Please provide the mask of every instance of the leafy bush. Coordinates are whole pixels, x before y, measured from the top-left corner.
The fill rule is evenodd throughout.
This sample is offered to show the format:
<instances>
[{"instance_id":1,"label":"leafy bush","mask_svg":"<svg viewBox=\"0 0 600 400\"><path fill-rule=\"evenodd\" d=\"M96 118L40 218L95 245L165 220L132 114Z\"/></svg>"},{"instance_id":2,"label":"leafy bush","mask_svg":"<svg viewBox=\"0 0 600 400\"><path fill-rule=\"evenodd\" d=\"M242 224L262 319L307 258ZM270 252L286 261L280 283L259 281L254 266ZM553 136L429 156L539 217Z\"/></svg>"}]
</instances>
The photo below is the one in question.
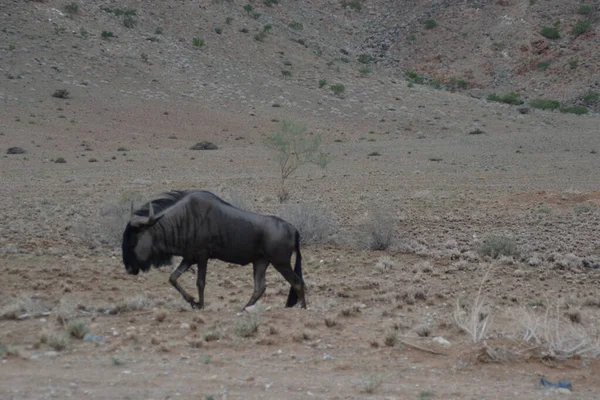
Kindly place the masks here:
<instances>
[{"instance_id":1,"label":"leafy bush","mask_svg":"<svg viewBox=\"0 0 600 400\"><path fill-rule=\"evenodd\" d=\"M569 113L579 115L587 114L589 112L588 111L587 107L583 106L571 106L573 107L568 107L560 108L559 111L563 113Z\"/></svg>"},{"instance_id":2,"label":"leafy bush","mask_svg":"<svg viewBox=\"0 0 600 400\"><path fill-rule=\"evenodd\" d=\"M328 81L325 79L320 79L318 82L319 89L320 88L322 88L327 85Z\"/></svg>"},{"instance_id":3,"label":"leafy bush","mask_svg":"<svg viewBox=\"0 0 600 400\"><path fill-rule=\"evenodd\" d=\"M230 25L233 20L233 18L231 17L226 17L225 23L228 25Z\"/></svg>"},{"instance_id":4,"label":"leafy bush","mask_svg":"<svg viewBox=\"0 0 600 400\"><path fill-rule=\"evenodd\" d=\"M529 102L530 106L533 108L545 110L553 110L557 109L561 106L560 105L559 101L554 100L542 99L534 99Z\"/></svg>"},{"instance_id":5,"label":"leafy bush","mask_svg":"<svg viewBox=\"0 0 600 400\"><path fill-rule=\"evenodd\" d=\"M123 20L123 25L128 28L134 28L138 21L131 16L126 16Z\"/></svg>"},{"instance_id":6,"label":"leafy bush","mask_svg":"<svg viewBox=\"0 0 600 400\"><path fill-rule=\"evenodd\" d=\"M425 78L417 73L413 71L407 71L406 74L410 82L416 83L419 84L423 84L425 80Z\"/></svg>"},{"instance_id":7,"label":"leafy bush","mask_svg":"<svg viewBox=\"0 0 600 400\"><path fill-rule=\"evenodd\" d=\"M89 327L87 322L83 319L76 319L70 320L67 324L66 329L70 336L74 338L81 339L85 336L85 334L89 332Z\"/></svg>"},{"instance_id":8,"label":"leafy bush","mask_svg":"<svg viewBox=\"0 0 600 400\"><path fill-rule=\"evenodd\" d=\"M541 35L549 39L556 39L560 38L560 34L558 30L556 28L550 27L543 27L540 32Z\"/></svg>"},{"instance_id":9,"label":"leafy bush","mask_svg":"<svg viewBox=\"0 0 600 400\"><path fill-rule=\"evenodd\" d=\"M288 26L293 29L296 30L300 31L303 30L303 24L299 22L295 21L292 21Z\"/></svg>"},{"instance_id":10,"label":"leafy bush","mask_svg":"<svg viewBox=\"0 0 600 400\"><path fill-rule=\"evenodd\" d=\"M330 86L330 88L334 94L339 95L340 95L345 92L345 87L343 84L339 83L340 84L335 84Z\"/></svg>"},{"instance_id":11,"label":"leafy bush","mask_svg":"<svg viewBox=\"0 0 600 400\"><path fill-rule=\"evenodd\" d=\"M249 15L253 10L253 6L251 4L246 4L243 8Z\"/></svg>"},{"instance_id":12,"label":"leafy bush","mask_svg":"<svg viewBox=\"0 0 600 400\"><path fill-rule=\"evenodd\" d=\"M190 147L190 150L217 150L218 146L209 141L201 141Z\"/></svg>"},{"instance_id":13,"label":"leafy bush","mask_svg":"<svg viewBox=\"0 0 600 400\"><path fill-rule=\"evenodd\" d=\"M196 37L195 36L192 40L192 43L194 47L198 47L200 48L204 47L205 43L204 40Z\"/></svg>"},{"instance_id":14,"label":"leafy bush","mask_svg":"<svg viewBox=\"0 0 600 400\"><path fill-rule=\"evenodd\" d=\"M588 15L592 13L593 11L593 7L590 5L582 5L578 8L577 12L578 14L583 15Z\"/></svg>"},{"instance_id":15,"label":"leafy bush","mask_svg":"<svg viewBox=\"0 0 600 400\"><path fill-rule=\"evenodd\" d=\"M424 23L423 23L426 29L432 29L436 27L437 27L437 21L434 19L427 19L429 20L425 20Z\"/></svg>"},{"instance_id":16,"label":"leafy bush","mask_svg":"<svg viewBox=\"0 0 600 400\"><path fill-rule=\"evenodd\" d=\"M486 98L490 101L500 102L502 103L514 105L519 105L521 102L520 98L520 94L519 94L515 92L510 92L500 96L495 94L491 94Z\"/></svg>"},{"instance_id":17,"label":"leafy bush","mask_svg":"<svg viewBox=\"0 0 600 400\"><path fill-rule=\"evenodd\" d=\"M106 40L113 37L115 37L113 33L114 32L104 30L103 32L102 30L101 37Z\"/></svg>"},{"instance_id":18,"label":"leafy bush","mask_svg":"<svg viewBox=\"0 0 600 400\"><path fill-rule=\"evenodd\" d=\"M262 14L258 12L254 11L256 12L252 12L252 14L251 14L254 19L259 19Z\"/></svg>"},{"instance_id":19,"label":"leafy bush","mask_svg":"<svg viewBox=\"0 0 600 400\"><path fill-rule=\"evenodd\" d=\"M574 27L573 26L572 34L576 37L588 31L591 26L591 21L589 20L584 20L582 21L578 21Z\"/></svg>"},{"instance_id":20,"label":"leafy bush","mask_svg":"<svg viewBox=\"0 0 600 400\"><path fill-rule=\"evenodd\" d=\"M361 11L362 7L362 4L358 1L347 1L343 0L341 3L342 7L345 8L349 8L357 11Z\"/></svg>"},{"instance_id":21,"label":"leafy bush","mask_svg":"<svg viewBox=\"0 0 600 400\"><path fill-rule=\"evenodd\" d=\"M546 71L550 66L550 61L541 61L536 64L537 69L544 71Z\"/></svg>"},{"instance_id":22,"label":"leafy bush","mask_svg":"<svg viewBox=\"0 0 600 400\"><path fill-rule=\"evenodd\" d=\"M378 211L371 214L370 218L363 228L364 232L364 244L366 248L372 251L380 251L387 250L392 243L395 229L395 223L393 218L387 213Z\"/></svg>"},{"instance_id":23,"label":"leafy bush","mask_svg":"<svg viewBox=\"0 0 600 400\"><path fill-rule=\"evenodd\" d=\"M369 66L365 66L365 67L359 69L359 73L363 76L365 76L372 72L371 68Z\"/></svg>"},{"instance_id":24,"label":"leafy bush","mask_svg":"<svg viewBox=\"0 0 600 400\"><path fill-rule=\"evenodd\" d=\"M358 58L359 63L368 64L375 60L374 59L371 55L364 53L366 54L360 54Z\"/></svg>"},{"instance_id":25,"label":"leafy bush","mask_svg":"<svg viewBox=\"0 0 600 400\"><path fill-rule=\"evenodd\" d=\"M157 35L162 35L163 33L164 32L162 27L158 26L155 30L154 33Z\"/></svg>"},{"instance_id":26,"label":"leafy bush","mask_svg":"<svg viewBox=\"0 0 600 400\"><path fill-rule=\"evenodd\" d=\"M285 77L290 77L292 76L292 72L288 70L281 70L282 75Z\"/></svg>"},{"instance_id":27,"label":"leafy bush","mask_svg":"<svg viewBox=\"0 0 600 400\"><path fill-rule=\"evenodd\" d=\"M65 12L71 16L79 12L79 7L77 3L73 2L72 3L66 4L63 9L65 10Z\"/></svg>"},{"instance_id":28,"label":"leafy bush","mask_svg":"<svg viewBox=\"0 0 600 400\"><path fill-rule=\"evenodd\" d=\"M592 103L600 99L600 92L592 92L583 96L583 102L587 104Z\"/></svg>"},{"instance_id":29,"label":"leafy bush","mask_svg":"<svg viewBox=\"0 0 600 400\"><path fill-rule=\"evenodd\" d=\"M65 163L67 162L64 157L59 157L54 160L54 163Z\"/></svg>"},{"instance_id":30,"label":"leafy bush","mask_svg":"<svg viewBox=\"0 0 600 400\"><path fill-rule=\"evenodd\" d=\"M223 30L221 27L215 27L214 29L217 34L221 34Z\"/></svg>"},{"instance_id":31,"label":"leafy bush","mask_svg":"<svg viewBox=\"0 0 600 400\"><path fill-rule=\"evenodd\" d=\"M324 153L319 150L321 139L320 135L310 135L306 134L306 126L302 124L297 125L290 121L283 121L281 130L273 132L266 136L265 140L265 144L275 155L276 161L278 165L280 176L279 198L280 202L286 201L289 195L285 185L287 179L296 172L298 168L309 163L313 163L324 169L329 161L329 157Z\"/></svg>"},{"instance_id":32,"label":"leafy bush","mask_svg":"<svg viewBox=\"0 0 600 400\"><path fill-rule=\"evenodd\" d=\"M516 241L510 238L503 236L489 235L491 236L486 237L482 243L477 247L476 252L481 256L488 256L495 259L501 256L515 256L518 254Z\"/></svg>"},{"instance_id":33,"label":"leafy bush","mask_svg":"<svg viewBox=\"0 0 600 400\"><path fill-rule=\"evenodd\" d=\"M260 316L257 314L250 314L239 317L236 321L234 327L234 331L236 335L245 338L253 336L257 333L261 322Z\"/></svg>"}]
</instances>

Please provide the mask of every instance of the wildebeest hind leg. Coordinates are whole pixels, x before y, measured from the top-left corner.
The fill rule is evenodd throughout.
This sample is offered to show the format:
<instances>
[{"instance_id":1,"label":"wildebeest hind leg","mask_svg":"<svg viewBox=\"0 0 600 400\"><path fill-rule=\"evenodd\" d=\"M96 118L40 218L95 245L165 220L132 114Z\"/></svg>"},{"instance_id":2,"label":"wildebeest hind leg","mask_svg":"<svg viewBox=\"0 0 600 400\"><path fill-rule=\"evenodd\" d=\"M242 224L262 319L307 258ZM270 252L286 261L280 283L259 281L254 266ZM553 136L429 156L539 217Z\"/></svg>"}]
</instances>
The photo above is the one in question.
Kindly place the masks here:
<instances>
[{"instance_id":1,"label":"wildebeest hind leg","mask_svg":"<svg viewBox=\"0 0 600 400\"><path fill-rule=\"evenodd\" d=\"M254 305L260 298L264 294L266 287L266 271L269 264L268 261L260 260L253 263L254 289L253 293L248 303L243 307L242 312L247 307Z\"/></svg>"},{"instance_id":2,"label":"wildebeest hind leg","mask_svg":"<svg viewBox=\"0 0 600 400\"><path fill-rule=\"evenodd\" d=\"M290 263L274 264L276 269L290 284L300 300L302 308L306 308L305 291L305 286L303 282L297 274L293 271Z\"/></svg>"},{"instance_id":3,"label":"wildebeest hind leg","mask_svg":"<svg viewBox=\"0 0 600 400\"><path fill-rule=\"evenodd\" d=\"M204 308L204 295L205 283L207 267L207 259L203 259L197 263L197 278L196 282L198 291L198 302L192 305L192 307L197 308Z\"/></svg>"},{"instance_id":4,"label":"wildebeest hind leg","mask_svg":"<svg viewBox=\"0 0 600 400\"><path fill-rule=\"evenodd\" d=\"M193 297L186 292L180 285L177 280L182 274L190 268L191 264L188 260L184 259L177 268L170 276L169 281L179 292L187 302L195 308L196 304Z\"/></svg>"}]
</instances>

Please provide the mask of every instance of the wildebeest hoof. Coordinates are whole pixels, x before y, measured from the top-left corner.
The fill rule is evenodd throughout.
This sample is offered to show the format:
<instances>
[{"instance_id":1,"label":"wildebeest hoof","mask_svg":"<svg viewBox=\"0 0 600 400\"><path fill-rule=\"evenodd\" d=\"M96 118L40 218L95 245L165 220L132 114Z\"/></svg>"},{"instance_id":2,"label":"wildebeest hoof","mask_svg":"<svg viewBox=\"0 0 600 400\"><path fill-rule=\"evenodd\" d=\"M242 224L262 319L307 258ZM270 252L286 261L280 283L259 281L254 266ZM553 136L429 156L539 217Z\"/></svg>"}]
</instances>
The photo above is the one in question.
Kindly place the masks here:
<instances>
[{"instance_id":1,"label":"wildebeest hoof","mask_svg":"<svg viewBox=\"0 0 600 400\"><path fill-rule=\"evenodd\" d=\"M202 309L203 307L203 306L200 302L192 301L194 300L190 301L190 304L193 309Z\"/></svg>"}]
</instances>

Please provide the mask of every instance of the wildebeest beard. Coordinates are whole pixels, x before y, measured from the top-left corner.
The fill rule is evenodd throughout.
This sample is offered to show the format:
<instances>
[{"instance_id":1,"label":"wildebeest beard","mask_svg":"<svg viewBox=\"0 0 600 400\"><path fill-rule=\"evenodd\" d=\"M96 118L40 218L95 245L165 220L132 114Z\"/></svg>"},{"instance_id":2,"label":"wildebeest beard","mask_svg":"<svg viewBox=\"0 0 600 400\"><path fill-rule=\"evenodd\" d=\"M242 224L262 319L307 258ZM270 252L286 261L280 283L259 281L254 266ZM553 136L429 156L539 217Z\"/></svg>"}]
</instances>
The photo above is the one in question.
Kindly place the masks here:
<instances>
[{"instance_id":1,"label":"wildebeest beard","mask_svg":"<svg viewBox=\"0 0 600 400\"><path fill-rule=\"evenodd\" d=\"M123 262L128 273L133 275L137 275L141 269L144 272L149 271L152 266L159 267L172 264L172 255L166 253L153 247L150 250L150 254L146 260L140 260L135 253L135 248L137 244L140 229L132 226L128 224L123 235L122 248L122 252Z\"/></svg>"}]
</instances>

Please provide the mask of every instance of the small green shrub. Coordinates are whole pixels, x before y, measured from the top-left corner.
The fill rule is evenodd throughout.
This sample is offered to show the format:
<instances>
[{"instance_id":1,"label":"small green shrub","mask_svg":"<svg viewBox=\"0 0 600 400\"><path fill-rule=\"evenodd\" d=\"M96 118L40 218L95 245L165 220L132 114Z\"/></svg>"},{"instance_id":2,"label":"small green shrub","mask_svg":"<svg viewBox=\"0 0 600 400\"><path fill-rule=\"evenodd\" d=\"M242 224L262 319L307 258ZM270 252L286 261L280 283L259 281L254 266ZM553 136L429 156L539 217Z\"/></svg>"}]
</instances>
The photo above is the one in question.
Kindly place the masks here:
<instances>
[{"instance_id":1,"label":"small green shrub","mask_svg":"<svg viewBox=\"0 0 600 400\"><path fill-rule=\"evenodd\" d=\"M578 61L576 60L571 60L568 62L570 69L574 69L577 68L578 64Z\"/></svg>"},{"instance_id":2,"label":"small green shrub","mask_svg":"<svg viewBox=\"0 0 600 400\"><path fill-rule=\"evenodd\" d=\"M348 8L352 9L356 11L361 11L362 7L362 4L358 1L348 1L342 0L341 4L343 8Z\"/></svg>"},{"instance_id":3,"label":"small green shrub","mask_svg":"<svg viewBox=\"0 0 600 400\"><path fill-rule=\"evenodd\" d=\"M253 19L258 19L260 18L262 14L259 12L254 11L254 13L253 11L251 15Z\"/></svg>"},{"instance_id":4,"label":"small green shrub","mask_svg":"<svg viewBox=\"0 0 600 400\"><path fill-rule=\"evenodd\" d=\"M230 25L233 20L233 18L231 17L227 17L225 21L226 24L229 25Z\"/></svg>"},{"instance_id":5,"label":"small green shrub","mask_svg":"<svg viewBox=\"0 0 600 400\"><path fill-rule=\"evenodd\" d=\"M223 29L220 27L216 27L214 28L215 32L215 33L220 34L222 33Z\"/></svg>"},{"instance_id":6,"label":"small green shrub","mask_svg":"<svg viewBox=\"0 0 600 400\"><path fill-rule=\"evenodd\" d=\"M449 90L462 89L467 89L469 85L467 81L463 80L464 79L451 78L447 85Z\"/></svg>"},{"instance_id":7,"label":"small green shrub","mask_svg":"<svg viewBox=\"0 0 600 400\"><path fill-rule=\"evenodd\" d=\"M541 61L536 64L536 68L539 70L545 71L549 69L551 63L549 62L551 61Z\"/></svg>"},{"instance_id":8,"label":"small green shrub","mask_svg":"<svg viewBox=\"0 0 600 400\"><path fill-rule=\"evenodd\" d=\"M205 44L204 40L196 37L195 36L192 40L192 43L194 47L204 48Z\"/></svg>"},{"instance_id":9,"label":"small green shrub","mask_svg":"<svg viewBox=\"0 0 600 400\"><path fill-rule=\"evenodd\" d=\"M359 73L363 76L365 76L372 72L371 67L367 66L366 66L359 69Z\"/></svg>"},{"instance_id":10,"label":"small green shrub","mask_svg":"<svg viewBox=\"0 0 600 400\"><path fill-rule=\"evenodd\" d=\"M102 30L101 37L106 40L108 40L107 39L115 37L113 33L114 32L104 30L103 32Z\"/></svg>"},{"instance_id":11,"label":"small green shrub","mask_svg":"<svg viewBox=\"0 0 600 400\"><path fill-rule=\"evenodd\" d=\"M330 88L331 90L334 94L339 95L343 94L345 91L345 87L343 84L339 83L337 84L331 85Z\"/></svg>"},{"instance_id":12,"label":"small green shrub","mask_svg":"<svg viewBox=\"0 0 600 400\"><path fill-rule=\"evenodd\" d=\"M558 30L556 28L550 27L543 27L540 32L541 35L549 39L556 39L560 38L560 34Z\"/></svg>"},{"instance_id":13,"label":"small green shrub","mask_svg":"<svg viewBox=\"0 0 600 400\"><path fill-rule=\"evenodd\" d=\"M578 14L583 15L588 15L592 13L593 11L593 7L590 5L582 5L578 8L577 12Z\"/></svg>"},{"instance_id":14,"label":"small green shrub","mask_svg":"<svg viewBox=\"0 0 600 400\"><path fill-rule=\"evenodd\" d=\"M260 32L254 35L254 38L256 41L263 42L267 36L267 32L263 30L263 31Z\"/></svg>"},{"instance_id":15,"label":"small green shrub","mask_svg":"<svg viewBox=\"0 0 600 400\"><path fill-rule=\"evenodd\" d=\"M79 9L79 7L77 3L73 2L72 3L66 4L63 9L69 16L73 16L74 14L78 13Z\"/></svg>"},{"instance_id":16,"label":"small green shrub","mask_svg":"<svg viewBox=\"0 0 600 400\"><path fill-rule=\"evenodd\" d=\"M588 214L594 211L596 207L592 204L584 203L579 203L581 204L576 204L573 208L574 213L578 215L584 214Z\"/></svg>"},{"instance_id":17,"label":"small green shrub","mask_svg":"<svg viewBox=\"0 0 600 400\"><path fill-rule=\"evenodd\" d=\"M366 54L361 54L358 56L358 60L360 63L367 64L368 64L375 60L374 59L371 55L364 53Z\"/></svg>"},{"instance_id":18,"label":"small green shrub","mask_svg":"<svg viewBox=\"0 0 600 400\"><path fill-rule=\"evenodd\" d=\"M246 4L243 8L249 15L253 10L253 6L251 4Z\"/></svg>"},{"instance_id":19,"label":"small green shrub","mask_svg":"<svg viewBox=\"0 0 600 400\"><path fill-rule=\"evenodd\" d=\"M299 22L295 21L292 21L288 26L292 29L300 31L304 30L303 29L303 24Z\"/></svg>"},{"instance_id":20,"label":"small green shrub","mask_svg":"<svg viewBox=\"0 0 600 400\"><path fill-rule=\"evenodd\" d=\"M425 78L417 73L413 71L407 71L406 74L410 82L418 84L423 84L425 80Z\"/></svg>"},{"instance_id":21,"label":"small green shrub","mask_svg":"<svg viewBox=\"0 0 600 400\"><path fill-rule=\"evenodd\" d=\"M588 31L591 26L591 21L589 20L584 20L582 21L578 21L573 28L572 33L575 37L577 37L582 34Z\"/></svg>"},{"instance_id":22,"label":"small green shrub","mask_svg":"<svg viewBox=\"0 0 600 400\"><path fill-rule=\"evenodd\" d=\"M583 101L585 104L589 104L594 102L600 99L600 93L598 92L591 92L593 93L589 93L583 96Z\"/></svg>"},{"instance_id":23,"label":"small green shrub","mask_svg":"<svg viewBox=\"0 0 600 400\"><path fill-rule=\"evenodd\" d=\"M272 31L272 25L270 24L268 24L264 26L263 29L264 32L268 32Z\"/></svg>"},{"instance_id":24,"label":"small green shrub","mask_svg":"<svg viewBox=\"0 0 600 400\"><path fill-rule=\"evenodd\" d=\"M290 77L292 76L292 72L288 70L281 70L281 74L285 77Z\"/></svg>"},{"instance_id":25,"label":"small green shrub","mask_svg":"<svg viewBox=\"0 0 600 400\"><path fill-rule=\"evenodd\" d=\"M589 112L588 111L587 107L583 106L571 106L573 107L568 107L560 108L559 111L563 113L569 113L579 115L587 114Z\"/></svg>"},{"instance_id":26,"label":"small green shrub","mask_svg":"<svg viewBox=\"0 0 600 400\"><path fill-rule=\"evenodd\" d=\"M561 106L560 105L559 101L546 99L534 99L529 102L530 106L533 108L545 110L553 110L557 109Z\"/></svg>"},{"instance_id":27,"label":"small green shrub","mask_svg":"<svg viewBox=\"0 0 600 400\"><path fill-rule=\"evenodd\" d=\"M361 380L361 391L370 394L374 393L377 388L381 385L382 381L383 380L381 376L372 375L370 376L363 376Z\"/></svg>"},{"instance_id":28,"label":"small green shrub","mask_svg":"<svg viewBox=\"0 0 600 400\"><path fill-rule=\"evenodd\" d=\"M426 29L432 29L438 26L436 19L427 19L429 20L425 20L423 24Z\"/></svg>"},{"instance_id":29,"label":"small green shrub","mask_svg":"<svg viewBox=\"0 0 600 400\"><path fill-rule=\"evenodd\" d=\"M163 33L164 32L162 27L158 26L155 30L154 33L157 35L162 35Z\"/></svg>"},{"instance_id":30,"label":"small green shrub","mask_svg":"<svg viewBox=\"0 0 600 400\"><path fill-rule=\"evenodd\" d=\"M328 81L325 79L320 79L318 82L319 89L320 88L322 88L327 85Z\"/></svg>"},{"instance_id":31,"label":"small green shrub","mask_svg":"<svg viewBox=\"0 0 600 400\"><path fill-rule=\"evenodd\" d=\"M268 7L273 7L271 6L275 5L279 4L279 0L264 0L264 4Z\"/></svg>"},{"instance_id":32,"label":"small green shrub","mask_svg":"<svg viewBox=\"0 0 600 400\"><path fill-rule=\"evenodd\" d=\"M510 238L503 236L489 235L491 236L486 237L482 243L477 247L477 253L481 256L488 256L495 259L501 256L515 256L518 254L516 241Z\"/></svg>"},{"instance_id":33,"label":"small green shrub","mask_svg":"<svg viewBox=\"0 0 600 400\"><path fill-rule=\"evenodd\" d=\"M138 21L131 16L126 16L123 20L123 25L128 28L130 29L134 28Z\"/></svg>"},{"instance_id":34,"label":"small green shrub","mask_svg":"<svg viewBox=\"0 0 600 400\"><path fill-rule=\"evenodd\" d=\"M62 157L58 157L58 158L54 160L54 163L65 163L68 161L64 160L66 159Z\"/></svg>"},{"instance_id":35,"label":"small green shrub","mask_svg":"<svg viewBox=\"0 0 600 400\"><path fill-rule=\"evenodd\" d=\"M490 101L500 102L502 103L514 105L519 105L521 102L520 98L520 94L519 94L515 92L510 92L500 96L495 94L491 94L486 98Z\"/></svg>"}]
</instances>

